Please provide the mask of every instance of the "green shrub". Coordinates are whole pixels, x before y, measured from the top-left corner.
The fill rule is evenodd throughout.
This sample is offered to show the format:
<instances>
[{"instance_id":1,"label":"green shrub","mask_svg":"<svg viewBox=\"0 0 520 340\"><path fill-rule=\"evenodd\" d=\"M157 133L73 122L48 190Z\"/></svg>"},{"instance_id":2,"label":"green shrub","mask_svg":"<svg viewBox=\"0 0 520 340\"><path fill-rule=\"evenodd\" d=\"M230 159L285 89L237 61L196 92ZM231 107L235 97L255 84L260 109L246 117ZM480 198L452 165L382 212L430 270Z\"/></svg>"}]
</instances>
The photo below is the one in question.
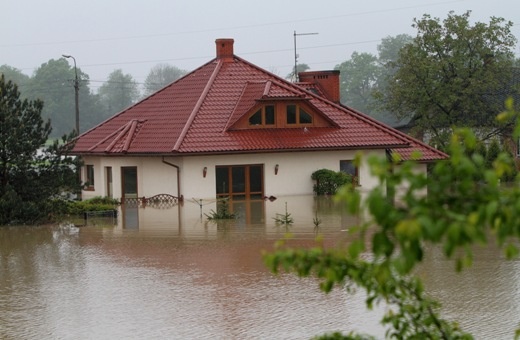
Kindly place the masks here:
<instances>
[{"instance_id":1,"label":"green shrub","mask_svg":"<svg viewBox=\"0 0 520 340\"><path fill-rule=\"evenodd\" d=\"M60 206L56 203L56 213L60 213L62 215L74 215L78 216L82 215L86 212L91 211L100 211L115 210L119 204L117 200L107 197L94 197L94 198L82 201L64 201L66 206Z\"/></svg>"},{"instance_id":2,"label":"green shrub","mask_svg":"<svg viewBox=\"0 0 520 340\"><path fill-rule=\"evenodd\" d=\"M4 193L0 197L0 225L32 224L45 222L49 221L50 208L47 200L39 201L24 201L16 191L9 185L6 188Z\"/></svg>"},{"instance_id":3,"label":"green shrub","mask_svg":"<svg viewBox=\"0 0 520 340\"><path fill-rule=\"evenodd\" d=\"M119 205L119 201L116 199L107 196L101 197L103 196L97 196L90 199L84 201L92 204L104 204L115 205Z\"/></svg>"},{"instance_id":4,"label":"green shrub","mask_svg":"<svg viewBox=\"0 0 520 340\"><path fill-rule=\"evenodd\" d=\"M235 219L237 218L236 214L233 213L229 211L228 203L227 199L222 199L217 202L217 211L211 210L209 215L205 214L208 220L218 220L231 219Z\"/></svg>"},{"instance_id":5,"label":"green shrub","mask_svg":"<svg viewBox=\"0 0 520 340\"><path fill-rule=\"evenodd\" d=\"M317 182L314 185L313 190L316 195L334 195L340 187L346 184L352 183L353 179L351 175L340 171L338 172L332 170L326 169L321 169L312 173L311 178Z\"/></svg>"}]
</instances>

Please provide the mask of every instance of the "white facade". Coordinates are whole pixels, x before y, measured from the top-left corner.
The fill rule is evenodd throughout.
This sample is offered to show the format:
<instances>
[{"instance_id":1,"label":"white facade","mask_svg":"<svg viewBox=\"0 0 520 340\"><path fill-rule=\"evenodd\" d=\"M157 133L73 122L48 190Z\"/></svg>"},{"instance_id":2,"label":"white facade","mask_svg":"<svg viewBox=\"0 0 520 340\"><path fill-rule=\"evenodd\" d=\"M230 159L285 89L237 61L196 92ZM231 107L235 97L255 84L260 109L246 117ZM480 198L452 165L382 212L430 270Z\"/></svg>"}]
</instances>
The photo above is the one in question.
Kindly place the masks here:
<instances>
[{"instance_id":1,"label":"white facade","mask_svg":"<svg viewBox=\"0 0 520 340\"><path fill-rule=\"evenodd\" d=\"M93 165L94 173L94 185L92 190L83 190L83 199L87 199L97 196L109 196L109 185L107 175L107 168L111 168L112 175L111 196L119 200L122 196L122 167L135 167L137 171L137 196L142 197L149 197L159 194L182 195L185 200L212 199L216 198L216 191L215 166L246 165L254 164L263 166L263 189L265 196L273 196L308 195L313 193L313 182L310 175L315 171L324 168L336 171L340 171L340 160L353 160L357 151L327 151L266 153L231 155L168 157L109 157L105 156L83 157L84 165ZM371 176L366 165L362 164L358 170L360 190L368 190L377 185L377 179ZM372 154L385 157L385 150L362 151L365 156ZM82 177L85 182L85 166ZM278 171L275 175L275 168L278 164Z\"/></svg>"}]
</instances>

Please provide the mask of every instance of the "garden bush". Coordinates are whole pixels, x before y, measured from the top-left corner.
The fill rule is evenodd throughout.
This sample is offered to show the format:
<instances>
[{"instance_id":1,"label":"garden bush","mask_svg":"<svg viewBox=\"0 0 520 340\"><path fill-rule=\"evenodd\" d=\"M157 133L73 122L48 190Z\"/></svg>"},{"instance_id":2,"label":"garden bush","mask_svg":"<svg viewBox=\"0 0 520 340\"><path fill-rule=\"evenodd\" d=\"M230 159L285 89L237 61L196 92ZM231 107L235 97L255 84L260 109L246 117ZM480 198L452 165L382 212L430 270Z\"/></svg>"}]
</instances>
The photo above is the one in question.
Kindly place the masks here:
<instances>
[{"instance_id":1,"label":"garden bush","mask_svg":"<svg viewBox=\"0 0 520 340\"><path fill-rule=\"evenodd\" d=\"M341 171L337 172L332 170L326 169L321 169L312 173L311 178L316 182L314 185L313 190L316 195L334 195L340 187L346 184L351 184L353 180L351 175Z\"/></svg>"}]
</instances>

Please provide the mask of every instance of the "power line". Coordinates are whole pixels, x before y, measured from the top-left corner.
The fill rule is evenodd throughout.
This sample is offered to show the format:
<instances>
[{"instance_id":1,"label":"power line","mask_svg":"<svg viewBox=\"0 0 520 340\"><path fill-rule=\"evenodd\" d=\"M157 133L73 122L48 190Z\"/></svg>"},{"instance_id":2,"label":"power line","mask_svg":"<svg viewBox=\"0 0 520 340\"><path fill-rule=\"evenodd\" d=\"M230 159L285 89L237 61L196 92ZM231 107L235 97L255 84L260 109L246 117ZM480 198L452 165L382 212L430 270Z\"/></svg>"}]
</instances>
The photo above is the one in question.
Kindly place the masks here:
<instances>
[{"instance_id":1,"label":"power line","mask_svg":"<svg viewBox=\"0 0 520 340\"><path fill-rule=\"evenodd\" d=\"M76 40L60 41L37 42L10 44L0 45L0 47L14 47L31 46L54 45L77 43L87 43L109 41L140 39L144 39L156 37L165 37L169 36L191 34L213 32L234 29L232 30L253 28L296 23L326 20L336 19L355 16L374 14L393 12L411 9L448 4L467 1L465 0L452 0L450 1L437 2L419 5L407 6L392 8L350 13L331 16L300 19L282 21L266 23L246 25L198 30L185 31L166 33L131 36L121 37Z\"/></svg>"},{"instance_id":2,"label":"power line","mask_svg":"<svg viewBox=\"0 0 520 340\"><path fill-rule=\"evenodd\" d=\"M149 60L127 61L108 63L84 64L81 65L82 68L107 66L139 64L171 62L189 60L205 59L209 60L215 57L212 55L205 55L207 56L184 57L180 58L158 59ZM343 46L364 44L371 43L380 42L382 39L377 39L375 40L370 40L350 42L339 43L335 44L321 45L302 47L298 48L301 50L316 49L320 48L337 47ZM265 50L246 52L240 53L240 55L252 55L274 53L278 53L292 51L291 47L286 49L277 49ZM27 68L22 68L19 70L33 70L38 67L29 67Z\"/></svg>"}]
</instances>

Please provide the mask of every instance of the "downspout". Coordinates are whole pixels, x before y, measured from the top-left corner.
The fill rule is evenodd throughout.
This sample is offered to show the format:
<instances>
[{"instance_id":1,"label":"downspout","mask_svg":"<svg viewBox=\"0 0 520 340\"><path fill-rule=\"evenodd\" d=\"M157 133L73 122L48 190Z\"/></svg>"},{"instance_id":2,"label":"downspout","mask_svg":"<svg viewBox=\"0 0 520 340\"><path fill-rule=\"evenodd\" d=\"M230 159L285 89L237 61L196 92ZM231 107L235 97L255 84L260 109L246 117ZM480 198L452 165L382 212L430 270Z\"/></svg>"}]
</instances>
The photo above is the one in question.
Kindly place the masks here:
<instances>
[{"instance_id":1,"label":"downspout","mask_svg":"<svg viewBox=\"0 0 520 340\"><path fill-rule=\"evenodd\" d=\"M168 162L165 160L165 156L162 156L162 163L173 167L176 168L177 172L177 191L178 189L177 196L179 200L179 201L183 201L183 197L180 194L180 167L172 163Z\"/></svg>"}]
</instances>

